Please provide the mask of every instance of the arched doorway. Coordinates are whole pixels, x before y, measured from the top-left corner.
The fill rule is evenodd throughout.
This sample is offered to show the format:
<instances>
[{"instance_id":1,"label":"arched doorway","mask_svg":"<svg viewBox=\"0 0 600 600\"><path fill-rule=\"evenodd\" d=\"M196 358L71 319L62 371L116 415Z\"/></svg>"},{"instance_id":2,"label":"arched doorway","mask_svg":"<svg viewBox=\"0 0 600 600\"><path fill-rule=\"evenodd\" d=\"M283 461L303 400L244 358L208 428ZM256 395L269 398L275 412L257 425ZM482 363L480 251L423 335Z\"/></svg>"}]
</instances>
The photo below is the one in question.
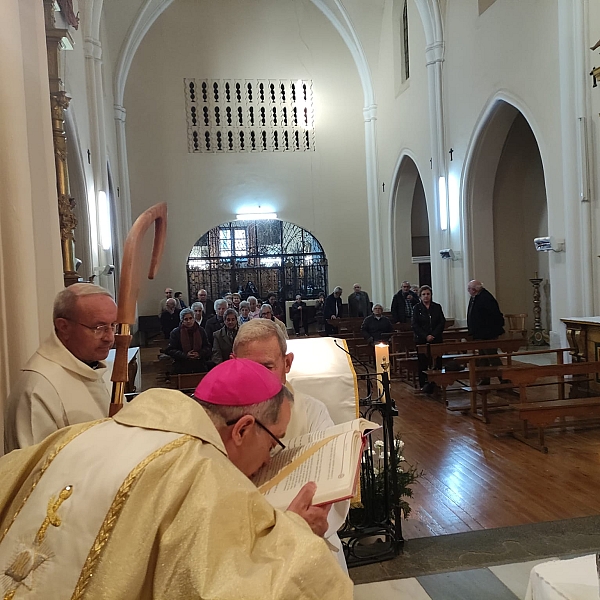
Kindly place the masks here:
<instances>
[{"instance_id":1,"label":"arched doorway","mask_svg":"<svg viewBox=\"0 0 600 600\"><path fill-rule=\"evenodd\" d=\"M469 278L477 278L494 293L504 313L528 313L527 325L530 330L533 324L532 305L532 288L529 280L537 274L542 279L542 316L544 327L548 330L551 321L549 265L547 253L535 251L533 238L548 235L547 200L543 164L537 141L529 124L521 112L509 103L499 100L494 105L480 133L473 154L473 161L467 177L470 234L469 255Z\"/></svg>"},{"instance_id":2,"label":"arched doorway","mask_svg":"<svg viewBox=\"0 0 600 600\"><path fill-rule=\"evenodd\" d=\"M229 292L240 292L246 296L252 294L265 298L271 293L276 293L280 301L293 300L296 294L300 294L305 298L317 298L320 292L327 292L327 261L322 245L310 232L294 224L276 219L238 220L221 224L202 235L192 248L187 261L188 291L190 298L195 298L199 289L206 289L210 298L220 298Z\"/></svg>"},{"instance_id":3,"label":"arched doorway","mask_svg":"<svg viewBox=\"0 0 600 600\"><path fill-rule=\"evenodd\" d=\"M400 282L407 280L419 285L431 284L430 242L429 235L429 220L424 188L418 169L413 159L408 156L403 156L398 171L396 189L394 197L393 230L395 253L395 291L399 288Z\"/></svg>"}]
</instances>

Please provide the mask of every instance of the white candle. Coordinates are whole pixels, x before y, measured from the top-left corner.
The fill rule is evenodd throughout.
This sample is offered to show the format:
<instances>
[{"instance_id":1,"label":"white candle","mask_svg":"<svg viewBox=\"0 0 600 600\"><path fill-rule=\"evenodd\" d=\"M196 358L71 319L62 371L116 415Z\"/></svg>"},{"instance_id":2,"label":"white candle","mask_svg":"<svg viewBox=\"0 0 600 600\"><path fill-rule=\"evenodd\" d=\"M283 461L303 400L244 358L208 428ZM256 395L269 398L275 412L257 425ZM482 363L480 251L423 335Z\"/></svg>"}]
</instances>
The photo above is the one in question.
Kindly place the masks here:
<instances>
[{"instance_id":1,"label":"white candle","mask_svg":"<svg viewBox=\"0 0 600 600\"><path fill-rule=\"evenodd\" d=\"M387 368L389 364L389 346L382 342L375 345L375 351L376 373L379 374L383 373ZM378 393L381 395L383 392L383 387L380 378L378 378L377 383ZM385 401L385 397L383 397L381 401ZM387 367L384 370L384 363Z\"/></svg>"}]
</instances>

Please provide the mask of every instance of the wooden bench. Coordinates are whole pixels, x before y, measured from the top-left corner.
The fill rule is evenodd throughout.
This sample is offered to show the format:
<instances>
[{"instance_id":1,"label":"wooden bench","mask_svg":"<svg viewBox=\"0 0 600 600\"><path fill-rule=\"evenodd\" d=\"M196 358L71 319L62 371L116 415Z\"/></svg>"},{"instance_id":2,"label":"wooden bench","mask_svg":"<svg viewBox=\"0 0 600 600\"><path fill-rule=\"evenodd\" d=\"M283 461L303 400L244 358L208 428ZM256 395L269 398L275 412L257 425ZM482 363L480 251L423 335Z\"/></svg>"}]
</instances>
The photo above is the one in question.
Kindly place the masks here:
<instances>
[{"instance_id":1,"label":"wooden bench","mask_svg":"<svg viewBox=\"0 0 600 600\"><path fill-rule=\"evenodd\" d=\"M519 393L520 403L518 407L519 418L523 421L523 432L522 437L514 431L514 436L542 452L548 452L544 442L544 429L552 425L557 418L574 417L594 417L600 415L600 397L581 397L565 398L565 386L571 384L571 393L577 395L583 393L579 386L584 385L584 392L589 393L590 374L596 377L600 370L600 361L595 361L539 366L513 367L507 367L503 369L503 376L519 387ZM545 385L558 384L558 399L533 402L528 401L527 390L535 385L539 379L551 378L556 380ZM528 437L528 424L533 425L538 428L538 446L532 444Z\"/></svg>"},{"instance_id":2,"label":"wooden bench","mask_svg":"<svg viewBox=\"0 0 600 600\"><path fill-rule=\"evenodd\" d=\"M194 390L207 373L203 371L202 373L180 374L173 375L172 378L174 378L176 383L176 389L181 390Z\"/></svg>"}]
</instances>

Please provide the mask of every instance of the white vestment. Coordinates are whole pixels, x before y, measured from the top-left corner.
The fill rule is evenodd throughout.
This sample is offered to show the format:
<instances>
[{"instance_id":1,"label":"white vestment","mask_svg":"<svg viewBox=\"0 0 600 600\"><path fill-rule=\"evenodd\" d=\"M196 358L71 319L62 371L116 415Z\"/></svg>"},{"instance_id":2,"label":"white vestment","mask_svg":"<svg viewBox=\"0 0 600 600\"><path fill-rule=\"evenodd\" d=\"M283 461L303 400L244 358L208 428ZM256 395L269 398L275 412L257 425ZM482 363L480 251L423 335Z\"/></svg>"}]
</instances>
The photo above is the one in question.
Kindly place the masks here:
<instances>
[{"instance_id":1,"label":"white vestment","mask_svg":"<svg viewBox=\"0 0 600 600\"><path fill-rule=\"evenodd\" d=\"M104 418L108 415L110 397L103 379L107 364L100 362L100 368L94 369L78 359L68 351L53 331L50 337L43 343L25 365L7 400L5 412L5 427L4 448L7 452L39 443L52 433L66 426Z\"/></svg>"},{"instance_id":2,"label":"white vestment","mask_svg":"<svg viewBox=\"0 0 600 600\"><path fill-rule=\"evenodd\" d=\"M290 421L285 436L282 441L285 445L287 440L312 432L324 430L335 425L324 403L312 397L301 392L294 391L289 381L287 386L294 395L294 399ZM328 516L328 529L324 537L332 549L332 552L342 568L347 573L348 571L341 543L337 532L345 521L350 505L350 500L333 503Z\"/></svg>"}]
</instances>

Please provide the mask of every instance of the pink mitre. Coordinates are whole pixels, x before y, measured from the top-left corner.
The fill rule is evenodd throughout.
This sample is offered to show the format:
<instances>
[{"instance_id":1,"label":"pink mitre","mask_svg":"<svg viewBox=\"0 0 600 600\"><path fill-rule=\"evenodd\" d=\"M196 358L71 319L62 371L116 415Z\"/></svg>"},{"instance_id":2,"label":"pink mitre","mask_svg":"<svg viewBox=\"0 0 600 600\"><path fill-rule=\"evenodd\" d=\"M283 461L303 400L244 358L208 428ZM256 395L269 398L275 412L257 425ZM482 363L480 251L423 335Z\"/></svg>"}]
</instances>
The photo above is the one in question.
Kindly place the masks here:
<instances>
[{"instance_id":1,"label":"pink mitre","mask_svg":"<svg viewBox=\"0 0 600 600\"><path fill-rule=\"evenodd\" d=\"M197 399L212 404L230 406L244 406L261 403L274 397L280 392L283 386L278 377L262 365L249 359L233 358L217 365L200 381L193 395Z\"/></svg>"}]
</instances>

